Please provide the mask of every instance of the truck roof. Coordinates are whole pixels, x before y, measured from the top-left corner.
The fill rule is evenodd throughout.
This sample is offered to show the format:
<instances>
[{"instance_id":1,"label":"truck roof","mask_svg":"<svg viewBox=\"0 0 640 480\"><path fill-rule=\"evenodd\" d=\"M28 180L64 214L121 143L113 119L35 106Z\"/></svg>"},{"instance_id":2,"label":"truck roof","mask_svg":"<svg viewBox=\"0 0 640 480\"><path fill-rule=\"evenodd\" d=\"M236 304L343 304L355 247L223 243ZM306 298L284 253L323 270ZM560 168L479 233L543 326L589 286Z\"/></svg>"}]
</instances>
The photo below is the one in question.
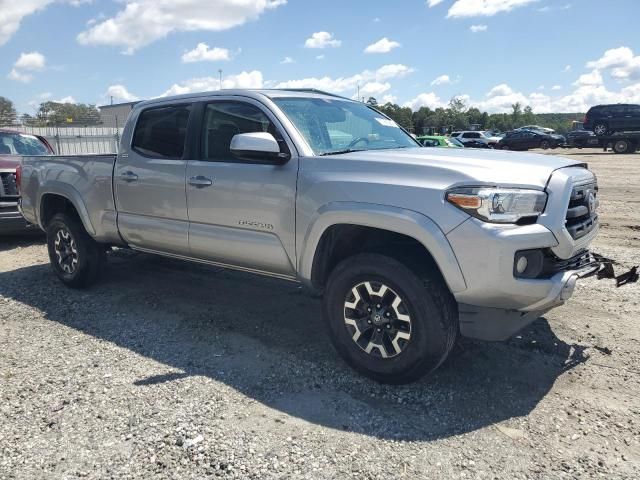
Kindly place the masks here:
<instances>
[{"instance_id":1,"label":"truck roof","mask_svg":"<svg viewBox=\"0 0 640 480\"><path fill-rule=\"evenodd\" d=\"M169 102L176 100L208 98L218 96L241 96L258 99L262 97L273 98L293 97L318 98L337 98L352 101L356 101L351 99L330 93L315 89L302 89L225 89L219 90L185 94L172 96L160 97L144 101L137 104L135 108L144 107Z\"/></svg>"}]
</instances>

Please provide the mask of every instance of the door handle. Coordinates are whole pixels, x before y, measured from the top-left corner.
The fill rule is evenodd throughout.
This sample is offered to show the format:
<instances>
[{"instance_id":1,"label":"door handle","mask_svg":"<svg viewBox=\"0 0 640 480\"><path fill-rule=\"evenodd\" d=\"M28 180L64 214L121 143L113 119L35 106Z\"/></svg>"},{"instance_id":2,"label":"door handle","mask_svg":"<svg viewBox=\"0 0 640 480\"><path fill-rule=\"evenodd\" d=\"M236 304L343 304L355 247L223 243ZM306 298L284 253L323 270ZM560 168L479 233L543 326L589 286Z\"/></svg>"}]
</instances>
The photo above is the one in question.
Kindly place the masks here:
<instances>
[{"instance_id":1,"label":"door handle","mask_svg":"<svg viewBox=\"0 0 640 480\"><path fill-rule=\"evenodd\" d=\"M126 182L133 182L138 180L138 175L130 171L125 171L127 172L123 172L120 176L120 179Z\"/></svg>"},{"instance_id":2,"label":"door handle","mask_svg":"<svg viewBox=\"0 0 640 480\"><path fill-rule=\"evenodd\" d=\"M189 185L199 188L207 187L213 185L213 180L210 179L206 177L199 175L197 176L191 177L188 181Z\"/></svg>"}]
</instances>

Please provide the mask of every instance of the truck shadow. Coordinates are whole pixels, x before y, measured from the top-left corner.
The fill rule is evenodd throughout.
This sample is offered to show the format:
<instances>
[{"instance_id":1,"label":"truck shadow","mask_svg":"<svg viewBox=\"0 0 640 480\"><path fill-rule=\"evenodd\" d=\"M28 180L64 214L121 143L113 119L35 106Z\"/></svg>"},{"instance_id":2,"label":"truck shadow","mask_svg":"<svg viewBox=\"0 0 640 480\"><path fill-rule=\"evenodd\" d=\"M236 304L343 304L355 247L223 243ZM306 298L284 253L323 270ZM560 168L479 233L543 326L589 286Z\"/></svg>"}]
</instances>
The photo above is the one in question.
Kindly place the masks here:
<instances>
[{"instance_id":1,"label":"truck shadow","mask_svg":"<svg viewBox=\"0 0 640 480\"><path fill-rule=\"evenodd\" d=\"M548 392L561 374L586 360L585 347L567 344L556 337L545 319L538 320L518 338L499 344L464 341L440 370L423 381L407 386L383 386L370 381L349 370L337 356L325 334L320 315L320 300L307 295L295 284L124 251L112 253L104 281L87 291L68 290L55 279L48 265L36 265L0 273L0 294L41 310L45 318L164 364L172 371L133 380L130 389L147 389L151 396L156 385L198 375L222 382L264 405L302 421L386 439L426 441L458 435L528 414Z\"/></svg>"}]
</instances>

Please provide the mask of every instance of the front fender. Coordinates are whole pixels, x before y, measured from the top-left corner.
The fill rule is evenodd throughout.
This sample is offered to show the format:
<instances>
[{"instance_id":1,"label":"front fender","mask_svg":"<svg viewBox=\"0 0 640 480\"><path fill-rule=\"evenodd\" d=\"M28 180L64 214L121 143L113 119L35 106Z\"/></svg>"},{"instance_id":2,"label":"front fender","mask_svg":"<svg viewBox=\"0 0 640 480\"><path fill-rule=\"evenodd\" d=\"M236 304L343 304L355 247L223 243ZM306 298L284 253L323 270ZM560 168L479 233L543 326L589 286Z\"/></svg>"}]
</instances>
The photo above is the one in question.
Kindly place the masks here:
<instances>
[{"instance_id":1,"label":"front fender","mask_svg":"<svg viewBox=\"0 0 640 480\"><path fill-rule=\"evenodd\" d=\"M333 225L346 224L376 228L390 231L408 236L418 241L429 251L439 268L452 294L466 289L466 283L453 250L446 237L437 225L428 217L417 212L396 207L374 204L355 202L332 202L321 207L310 221L302 246L298 269L300 280L306 284L311 286L311 277L315 253L324 232Z\"/></svg>"}]
</instances>

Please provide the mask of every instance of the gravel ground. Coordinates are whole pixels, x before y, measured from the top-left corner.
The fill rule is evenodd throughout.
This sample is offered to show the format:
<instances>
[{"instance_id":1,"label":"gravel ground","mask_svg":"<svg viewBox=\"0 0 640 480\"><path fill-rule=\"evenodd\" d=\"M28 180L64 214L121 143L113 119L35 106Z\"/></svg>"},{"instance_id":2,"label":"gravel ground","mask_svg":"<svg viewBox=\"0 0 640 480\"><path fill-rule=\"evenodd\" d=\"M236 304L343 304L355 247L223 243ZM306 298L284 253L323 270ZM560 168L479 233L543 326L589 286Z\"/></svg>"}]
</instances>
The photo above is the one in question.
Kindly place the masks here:
<instances>
[{"instance_id":1,"label":"gravel ground","mask_svg":"<svg viewBox=\"0 0 640 480\"><path fill-rule=\"evenodd\" d=\"M640 309L640 285L616 288L611 280L583 280L570 303L549 313L515 338L505 343L460 342L450 360L435 374L419 383L401 387L380 386L351 372L335 354L322 328L318 299L309 297L293 284L123 251L113 252L104 280L89 291L67 290L52 275L41 239L0 241L0 479L135 478L351 478L640 478ZM586 150L555 152L587 161L600 178L602 231L593 249L620 262L618 271L640 263L640 155L589 154Z\"/></svg>"}]
</instances>

